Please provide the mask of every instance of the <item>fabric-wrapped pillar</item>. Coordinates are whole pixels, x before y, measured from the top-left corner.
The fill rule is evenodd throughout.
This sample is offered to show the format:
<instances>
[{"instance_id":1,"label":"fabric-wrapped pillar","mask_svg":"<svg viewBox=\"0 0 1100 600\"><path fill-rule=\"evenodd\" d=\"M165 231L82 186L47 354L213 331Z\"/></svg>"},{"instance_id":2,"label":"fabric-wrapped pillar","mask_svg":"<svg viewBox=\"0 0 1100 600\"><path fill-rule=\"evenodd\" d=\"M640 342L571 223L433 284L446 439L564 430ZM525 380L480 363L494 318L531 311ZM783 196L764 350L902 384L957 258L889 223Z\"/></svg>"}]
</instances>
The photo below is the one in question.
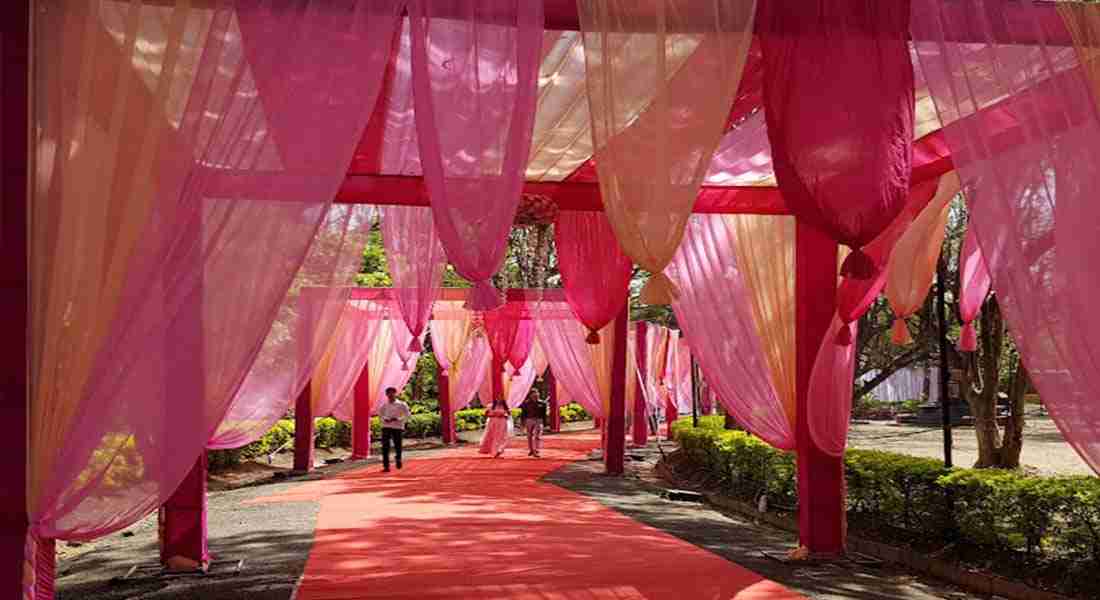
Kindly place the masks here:
<instances>
[{"instance_id":1,"label":"fabric-wrapped pillar","mask_svg":"<svg viewBox=\"0 0 1100 600\"><path fill-rule=\"evenodd\" d=\"M452 444L456 441L454 417L454 411L452 410L450 398L450 378L446 369L439 369L438 384L438 397L441 420L441 435L443 444Z\"/></svg>"},{"instance_id":2,"label":"fabric-wrapped pillar","mask_svg":"<svg viewBox=\"0 0 1100 600\"><path fill-rule=\"evenodd\" d=\"M818 449L812 440L807 417L811 391L809 386L816 355L834 316L837 281L838 243L824 232L800 220L796 227L796 362L797 384L796 450L797 454L800 544L812 554L835 555L843 552L845 508L843 458L831 456Z\"/></svg>"},{"instance_id":3,"label":"fabric-wrapped pillar","mask_svg":"<svg viewBox=\"0 0 1100 600\"><path fill-rule=\"evenodd\" d=\"M633 443L637 446L645 446L648 441L647 405L644 390L646 385L647 371L646 367L647 355L647 324L644 320L637 323L635 354L637 366L638 391L635 395L633 410Z\"/></svg>"},{"instance_id":4,"label":"fabric-wrapped pillar","mask_svg":"<svg viewBox=\"0 0 1100 600\"><path fill-rule=\"evenodd\" d=\"M0 453L4 458L0 472L4 485L0 487L0 597L21 598L23 593L26 541L28 530L27 499L28 417L28 299L29 293L27 220L30 165L28 109L30 60L30 2L9 2L0 9L0 79L0 161L4 165L0 176L3 204L0 208L0 246L3 258L0 264L0 301L10 339L0 352Z\"/></svg>"},{"instance_id":5,"label":"fabric-wrapped pillar","mask_svg":"<svg viewBox=\"0 0 1100 600\"><path fill-rule=\"evenodd\" d=\"M295 428L294 451L294 463L293 470L298 473L304 473L310 471L313 465L313 437L314 421L312 412L311 391L312 382L307 382L295 403Z\"/></svg>"},{"instance_id":6,"label":"fabric-wrapped pillar","mask_svg":"<svg viewBox=\"0 0 1100 600\"><path fill-rule=\"evenodd\" d=\"M561 431L561 416L559 398L557 392L557 384L552 370L548 369L545 378L546 383L548 387L549 401L549 405L550 431L557 433Z\"/></svg>"},{"instance_id":7,"label":"fabric-wrapped pillar","mask_svg":"<svg viewBox=\"0 0 1100 600\"><path fill-rule=\"evenodd\" d=\"M616 319L614 332L615 336L612 363L610 407L607 421L605 463L606 473L613 475L620 475L624 473L625 450L625 426L627 355L627 339L629 310L625 303Z\"/></svg>"},{"instance_id":8,"label":"fabric-wrapped pillar","mask_svg":"<svg viewBox=\"0 0 1100 600\"><path fill-rule=\"evenodd\" d=\"M352 460L358 460L367 459L370 455L371 436L370 429L371 414L370 397L370 365L368 361L364 366L355 386L353 399L354 403L352 430Z\"/></svg>"},{"instance_id":9,"label":"fabric-wrapped pillar","mask_svg":"<svg viewBox=\"0 0 1100 600\"><path fill-rule=\"evenodd\" d=\"M194 466L169 499L162 505L159 516L163 534L161 542L161 561L169 571L205 570L210 558L207 543L207 504L206 499L208 462L205 450L200 455Z\"/></svg>"},{"instance_id":10,"label":"fabric-wrapped pillar","mask_svg":"<svg viewBox=\"0 0 1100 600\"><path fill-rule=\"evenodd\" d=\"M672 424L679 418L678 409L673 395L670 391L666 399L666 437L669 441L674 439Z\"/></svg>"}]
</instances>

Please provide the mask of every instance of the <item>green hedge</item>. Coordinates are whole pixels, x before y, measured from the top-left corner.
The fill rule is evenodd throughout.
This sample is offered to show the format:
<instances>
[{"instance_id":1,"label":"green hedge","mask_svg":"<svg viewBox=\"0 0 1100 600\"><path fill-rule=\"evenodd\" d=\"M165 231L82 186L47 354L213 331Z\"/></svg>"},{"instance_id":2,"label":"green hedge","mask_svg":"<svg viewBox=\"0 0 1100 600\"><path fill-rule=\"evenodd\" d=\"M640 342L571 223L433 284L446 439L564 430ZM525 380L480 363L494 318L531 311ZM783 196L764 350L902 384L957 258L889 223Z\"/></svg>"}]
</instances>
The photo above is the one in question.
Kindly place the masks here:
<instances>
[{"instance_id":1,"label":"green hedge","mask_svg":"<svg viewBox=\"0 0 1100 600\"><path fill-rule=\"evenodd\" d=\"M293 419L284 419L277 422L273 428L259 440L238 449L209 451L208 456L211 469L217 471L245 461L264 457L282 448L292 448L295 427ZM314 444L316 448L351 447L351 427L350 423L327 417L316 420ZM415 413L406 423L406 436L412 438L437 437L441 435L441 421L439 413ZM459 410L455 414L455 426L457 431L468 431L482 429L485 425L485 408ZM561 407L562 422L587 421L591 417L578 404L571 404ZM380 440L381 426L380 419L376 416L371 419L371 434L373 439ZM512 409L513 418L518 418L520 409Z\"/></svg>"},{"instance_id":2,"label":"green hedge","mask_svg":"<svg viewBox=\"0 0 1100 600\"><path fill-rule=\"evenodd\" d=\"M1040 477L1015 471L963 469L946 470L941 461L881 451L849 449L845 455L849 521L867 525L876 530L897 529L910 533L913 539L943 539L953 526L947 509L949 493L954 499L958 543L986 549L996 553L1018 555L1029 564L1060 564L1071 572L1083 564L1093 571L1100 565L1100 478L1081 476ZM797 505L797 490L794 454L777 450L748 433L722 429L723 417L701 417L699 428L693 428L690 419L679 420L672 426L685 456L697 467L710 472L732 496L755 502L763 492L772 504Z\"/></svg>"}]
</instances>

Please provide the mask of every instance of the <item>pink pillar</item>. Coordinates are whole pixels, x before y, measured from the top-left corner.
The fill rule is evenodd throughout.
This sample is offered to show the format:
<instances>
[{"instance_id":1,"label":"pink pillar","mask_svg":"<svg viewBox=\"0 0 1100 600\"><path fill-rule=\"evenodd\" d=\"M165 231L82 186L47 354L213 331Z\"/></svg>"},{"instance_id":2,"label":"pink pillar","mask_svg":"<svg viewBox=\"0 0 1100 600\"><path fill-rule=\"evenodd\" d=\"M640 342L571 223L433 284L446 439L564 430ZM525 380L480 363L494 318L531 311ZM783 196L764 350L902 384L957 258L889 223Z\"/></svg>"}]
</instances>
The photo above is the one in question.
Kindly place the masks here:
<instances>
[{"instance_id":1,"label":"pink pillar","mask_svg":"<svg viewBox=\"0 0 1100 600\"><path fill-rule=\"evenodd\" d=\"M0 598L21 598L23 593L24 559L28 529L28 516L26 510L27 414L28 314L28 240L27 236L29 164L29 130L30 1L17 1L0 4L0 185L0 303L0 310L4 316L5 343L0 346L0 457L0 478L4 483L0 488ZM52 588L52 577L43 576L43 580Z\"/></svg>"},{"instance_id":2,"label":"pink pillar","mask_svg":"<svg viewBox=\"0 0 1100 600\"><path fill-rule=\"evenodd\" d=\"M305 473L311 471L313 464L313 436L314 422L312 413L311 394L311 383L307 382L296 401L295 408L294 472Z\"/></svg>"},{"instance_id":3,"label":"pink pillar","mask_svg":"<svg viewBox=\"0 0 1100 600\"><path fill-rule=\"evenodd\" d=\"M352 460L358 460L367 459L370 455L371 436L370 429L371 414L369 364L365 364L354 389L354 407L352 429Z\"/></svg>"},{"instance_id":4,"label":"pink pillar","mask_svg":"<svg viewBox=\"0 0 1100 600\"><path fill-rule=\"evenodd\" d=\"M549 402L550 432L560 432L561 428L561 416L559 400L557 393L557 385L552 370L548 369L545 376L545 380L548 386Z\"/></svg>"},{"instance_id":5,"label":"pink pillar","mask_svg":"<svg viewBox=\"0 0 1100 600\"><path fill-rule=\"evenodd\" d=\"M162 529L161 552L161 562L171 570L186 570L205 569L209 562L209 555L207 543L207 455L204 450L191 470L172 495L161 507L159 516Z\"/></svg>"},{"instance_id":6,"label":"pink pillar","mask_svg":"<svg viewBox=\"0 0 1100 600\"><path fill-rule=\"evenodd\" d=\"M607 439L605 457L606 472L611 475L620 475L624 473L625 453L625 422L627 359L627 341L629 310L625 303L615 322L615 343L612 360L611 388L610 409L607 422Z\"/></svg>"},{"instance_id":7,"label":"pink pillar","mask_svg":"<svg viewBox=\"0 0 1100 600\"><path fill-rule=\"evenodd\" d=\"M438 380L439 398L439 406L441 418L441 435L443 444L451 444L455 443L456 439L454 412L451 407L449 384L449 375L446 369L440 369Z\"/></svg>"},{"instance_id":8,"label":"pink pillar","mask_svg":"<svg viewBox=\"0 0 1100 600\"><path fill-rule=\"evenodd\" d=\"M845 516L843 459L830 456L820 451L812 441L806 416L811 393L809 382L817 351L834 317L837 279L838 244L818 229L799 221L796 230L796 365L797 391L796 444L798 480L800 544L812 553L830 555L842 553L844 549L844 522Z\"/></svg>"},{"instance_id":9,"label":"pink pillar","mask_svg":"<svg viewBox=\"0 0 1100 600\"><path fill-rule=\"evenodd\" d=\"M641 390L645 385L645 380L648 375L646 367L647 355L646 343L647 325L646 321L639 321L636 325L636 348L635 352L637 365L638 390L635 395L633 413L633 443L637 446L645 446L648 441L648 427L646 411L647 406L644 395Z\"/></svg>"}]
</instances>

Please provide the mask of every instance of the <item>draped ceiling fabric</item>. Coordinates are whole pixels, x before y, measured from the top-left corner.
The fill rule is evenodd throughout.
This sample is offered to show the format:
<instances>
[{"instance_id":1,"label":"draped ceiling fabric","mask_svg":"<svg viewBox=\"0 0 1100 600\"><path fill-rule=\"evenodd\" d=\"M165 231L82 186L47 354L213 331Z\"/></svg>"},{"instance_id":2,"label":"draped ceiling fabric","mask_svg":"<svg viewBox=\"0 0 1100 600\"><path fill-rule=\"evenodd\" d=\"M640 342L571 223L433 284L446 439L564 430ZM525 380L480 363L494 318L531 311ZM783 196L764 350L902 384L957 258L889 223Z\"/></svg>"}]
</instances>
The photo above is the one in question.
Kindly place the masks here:
<instances>
[{"instance_id":1,"label":"draped ceiling fabric","mask_svg":"<svg viewBox=\"0 0 1100 600\"><path fill-rule=\"evenodd\" d=\"M313 373L310 389L313 415L319 417L329 416L341 405L351 401L352 393L369 356L376 335L385 322L380 317L381 311L371 306L360 308L349 304L343 313L338 326L324 355Z\"/></svg>"},{"instance_id":2,"label":"draped ceiling fabric","mask_svg":"<svg viewBox=\"0 0 1100 600\"><path fill-rule=\"evenodd\" d=\"M543 28L543 3L524 0L452 0L447 2L411 0L408 7L411 26L411 56L413 99L420 158L439 238L457 272L475 285L468 304L474 310L488 310L501 305L501 298L489 280L503 261L524 178L526 164L530 152Z\"/></svg>"},{"instance_id":3,"label":"draped ceiling fabric","mask_svg":"<svg viewBox=\"0 0 1100 600\"><path fill-rule=\"evenodd\" d=\"M415 370L421 352L411 348L423 347L423 337L428 332L424 331L420 334L419 339L413 337L407 327L401 327L402 321L398 321L394 310L390 314L393 339L393 350L400 362L401 369L408 371Z\"/></svg>"},{"instance_id":4,"label":"draped ceiling fabric","mask_svg":"<svg viewBox=\"0 0 1100 600\"><path fill-rule=\"evenodd\" d=\"M581 211L563 211L559 215L554 227L557 260L567 301L577 317L589 330L588 342L595 343L599 341L597 332L615 319L628 299L633 263L623 252L605 213Z\"/></svg>"},{"instance_id":5,"label":"draped ceiling fabric","mask_svg":"<svg viewBox=\"0 0 1100 600\"><path fill-rule=\"evenodd\" d=\"M778 449L794 448L794 424L793 399L782 395L762 340L781 346L783 342L768 336L785 334L779 327L790 316L779 314L793 308L793 301L783 301L784 288L793 270L793 251L778 254L770 265L754 265L740 250L754 245L738 239L734 223L721 215L695 215L690 219L684 241L668 271L682 292L672 305L680 327L689 340L698 340L692 348L707 380L714 386L725 409L750 431ZM746 267L778 270L767 279L772 286L761 300L755 300L746 275ZM793 226L787 232L784 218L756 217L773 220L770 225L778 240L789 234L793 243ZM764 305L769 320L758 324L754 302ZM782 392L793 394L794 386L789 384ZM793 376L794 368L790 367L783 376ZM762 271L756 274L762 281L766 273Z\"/></svg>"},{"instance_id":6,"label":"draped ceiling fabric","mask_svg":"<svg viewBox=\"0 0 1100 600\"><path fill-rule=\"evenodd\" d=\"M286 8L241 3L216 9L134 3L55 3L36 13L33 86L36 171L30 217L30 387L28 507L33 534L44 538L89 539L117 531L151 512L175 491L217 428L255 361L339 187L378 89L396 15L397 2L355 3L354 17L326 2L309 2Z\"/></svg>"},{"instance_id":7,"label":"draped ceiling fabric","mask_svg":"<svg viewBox=\"0 0 1100 600\"><path fill-rule=\"evenodd\" d=\"M397 307L412 336L409 350L419 352L423 350L421 338L429 319L434 303L439 296L443 270L446 258L436 233L431 210L423 207L389 206L383 210L382 229L386 257L392 280Z\"/></svg>"},{"instance_id":8,"label":"draped ceiling fabric","mask_svg":"<svg viewBox=\"0 0 1100 600\"><path fill-rule=\"evenodd\" d=\"M1100 172L1094 163L1100 149L1100 120L1097 109L1096 49L1100 44L1100 7L1094 4L1058 3L1058 12L1065 21L1033 19L1010 31L1001 26L1008 5L977 2L952 5L952 19L966 19L977 39L968 44L955 44L945 32L944 5L932 0L913 0L912 24L917 52L944 125L944 134L970 206L970 223L991 275L993 288L1032 380L1064 437L1095 471L1100 471L1100 394L1100 314L1095 309L1100 293L1100 279L1093 276L1095 259L1100 253L1100 221L1096 199L1100 186ZM1012 138L996 135L973 114L998 103L1002 114L1019 122ZM1045 45L1044 40L1067 39L1070 32L1075 47Z\"/></svg>"},{"instance_id":9,"label":"draped ceiling fabric","mask_svg":"<svg viewBox=\"0 0 1100 600\"><path fill-rule=\"evenodd\" d=\"M346 307L351 285L361 266L360 250L364 245L376 212L372 206L334 205L330 207L315 236L311 247L282 303L260 351L213 436L207 442L207 449L240 448L262 437L286 412L305 386L325 350Z\"/></svg>"},{"instance_id":10,"label":"draped ceiling fabric","mask_svg":"<svg viewBox=\"0 0 1100 600\"><path fill-rule=\"evenodd\" d=\"M892 341L900 346L912 342L905 320L923 306L936 273L936 269L946 232L946 226L951 202L959 191L960 185L957 173L951 172L941 177L936 194L900 237L890 254L886 270L885 294L896 317L893 327Z\"/></svg>"},{"instance_id":11,"label":"draped ceiling fabric","mask_svg":"<svg viewBox=\"0 0 1100 600\"><path fill-rule=\"evenodd\" d=\"M862 248L884 230L902 209L908 198L914 125L915 84L909 49L909 11L907 2L881 2L877 0L815 0L793 10L784 2L766 2L759 5L757 30L764 62L764 109L777 182L785 200L797 217L813 224L838 241L854 249L845 262L842 273L856 279L874 279L878 270Z\"/></svg>"},{"instance_id":12,"label":"draped ceiling fabric","mask_svg":"<svg viewBox=\"0 0 1100 600\"><path fill-rule=\"evenodd\" d=\"M535 342L535 324L529 317L518 321L516 325L516 334L507 356L507 362L513 366L513 373L517 373L528 360L532 353Z\"/></svg>"},{"instance_id":13,"label":"draped ceiling fabric","mask_svg":"<svg viewBox=\"0 0 1100 600\"><path fill-rule=\"evenodd\" d=\"M977 350L977 335L974 325L983 304L991 289L991 279L975 234L975 228L969 227L965 234L961 252L959 271L959 315L962 325L958 346L959 351L972 352Z\"/></svg>"},{"instance_id":14,"label":"draped ceiling fabric","mask_svg":"<svg viewBox=\"0 0 1100 600\"><path fill-rule=\"evenodd\" d=\"M492 353L484 336L470 337L461 365L457 374L452 380L450 402L453 411L461 410L469 405L487 378L489 368L491 364Z\"/></svg>"},{"instance_id":15,"label":"draped ceiling fabric","mask_svg":"<svg viewBox=\"0 0 1100 600\"><path fill-rule=\"evenodd\" d=\"M698 191L720 138L739 84L752 36L755 1L749 0L693 5L690 10L671 0L661 0L642 10L633 0L579 0L578 9L586 66L586 81L601 196L609 220L625 253L653 275L642 290L641 301L653 304L669 304L676 295L675 285L662 273L679 246Z\"/></svg>"}]
</instances>

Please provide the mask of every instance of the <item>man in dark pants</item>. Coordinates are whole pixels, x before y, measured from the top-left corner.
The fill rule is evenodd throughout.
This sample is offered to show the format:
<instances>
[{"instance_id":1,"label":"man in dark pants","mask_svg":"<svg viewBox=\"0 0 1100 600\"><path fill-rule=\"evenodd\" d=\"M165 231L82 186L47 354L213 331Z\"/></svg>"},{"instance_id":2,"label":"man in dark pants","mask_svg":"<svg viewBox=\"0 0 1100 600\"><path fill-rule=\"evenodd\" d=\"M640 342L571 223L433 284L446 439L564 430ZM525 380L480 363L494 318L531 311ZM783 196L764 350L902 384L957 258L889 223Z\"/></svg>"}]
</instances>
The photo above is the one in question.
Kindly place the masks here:
<instances>
[{"instance_id":1,"label":"man in dark pants","mask_svg":"<svg viewBox=\"0 0 1100 600\"><path fill-rule=\"evenodd\" d=\"M398 469L402 469L402 445L405 423L411 415L411 410L405 402L397 399L397 388L390 387L385 390L387 401L379 410L379 415L382 425L382 451L384 472L389 472L389 458L391 440L395 450L396 465Z\"/></svg>"},{"instance_id":2,"label":"man in dark pants","mask_svg":"<svg viewBox=\"0 0 1100 600\"><path fill-rule=\"evenodd\" d=\"M541 450L541 438L543 426L547 416L547 405L540 400L537 390L531 389L525 401L521 406L521 416L527 435L529 450L529 456L539 457Z\"/></svg>"}]
</instances>

